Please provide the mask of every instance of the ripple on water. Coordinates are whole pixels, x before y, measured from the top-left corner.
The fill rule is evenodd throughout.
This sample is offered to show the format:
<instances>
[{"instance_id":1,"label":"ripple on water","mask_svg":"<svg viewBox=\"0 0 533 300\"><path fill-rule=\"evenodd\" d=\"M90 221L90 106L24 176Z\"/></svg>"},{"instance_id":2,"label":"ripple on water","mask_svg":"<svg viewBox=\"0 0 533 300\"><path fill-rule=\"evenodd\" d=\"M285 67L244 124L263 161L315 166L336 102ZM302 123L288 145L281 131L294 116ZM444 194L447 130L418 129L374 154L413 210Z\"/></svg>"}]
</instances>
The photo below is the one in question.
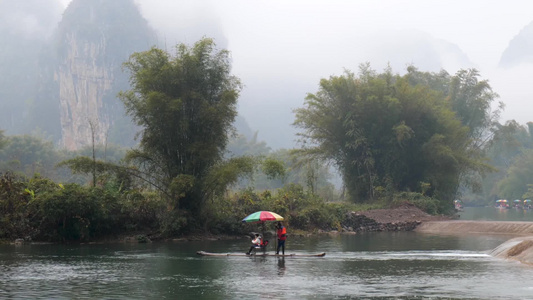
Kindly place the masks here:
<instances>
[{"instance_id":1,"label":"ripple on water","mask_svg":"<svg viewBox=\"0 0 533 300\"><path fill-rule=\"evenodd\" d=\"M244 244L218 242L207 245L183 244L164 244L160 247L154 244L148 249L142 246L106 246L61 252L62 247L58 246L46 256L39 249L20 255L15 251L0 258L0 299L20 298L39 299L59 298L70 299L258 299L374 299L526 299L533 294L533 286L527 279L533 278L533 269L494 258L482 250L475 239L471 238L467 241L444 237L437 245L434 237L423 247L407 247L411 245L420 246L418 235L402 235L392 244L388 245L389 235L370 235L355 237L339 237L335 239L293 241L295 251L311 253L319 249L328 253L324 258L199 257L195 253L198 249L209 249L215 252L230 252ZM453 250L432 250L428 247L448 247ZM408 246L398 245L403 239Z\"/></svg>"}]
</instances>

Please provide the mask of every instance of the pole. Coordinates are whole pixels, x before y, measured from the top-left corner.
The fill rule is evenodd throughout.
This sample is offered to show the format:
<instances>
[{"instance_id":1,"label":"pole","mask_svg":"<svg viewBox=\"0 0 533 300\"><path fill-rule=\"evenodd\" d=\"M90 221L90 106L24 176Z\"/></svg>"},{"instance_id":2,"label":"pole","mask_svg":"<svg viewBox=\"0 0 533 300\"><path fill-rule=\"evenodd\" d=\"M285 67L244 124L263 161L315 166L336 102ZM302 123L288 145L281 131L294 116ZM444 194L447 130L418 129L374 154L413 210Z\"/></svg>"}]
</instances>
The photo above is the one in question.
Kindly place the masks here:
<instances>
[{"instance_id":1,"label":"pole","mask_svg":"<svg viewBox=\"0 0 533 300\"><path fill-rule=\"evenodd\" d=\"M265 234L265 222L262 222L262 241L264 244ZM267 247L263 248L263 252L266 253L266 248Z\"/></svg>"},{"instance_id":2,"label":"pole","mask_svg":"<svg viewBox=\"0 0 533 300\"><path fill-rule=\"evenodd\" d=\"M278 240L277 233L277 225L275 225L275 234L274 238L275 240L275 244L274 253L278 252L277 251L277 238Z\"/></svg>"}]
</instances>

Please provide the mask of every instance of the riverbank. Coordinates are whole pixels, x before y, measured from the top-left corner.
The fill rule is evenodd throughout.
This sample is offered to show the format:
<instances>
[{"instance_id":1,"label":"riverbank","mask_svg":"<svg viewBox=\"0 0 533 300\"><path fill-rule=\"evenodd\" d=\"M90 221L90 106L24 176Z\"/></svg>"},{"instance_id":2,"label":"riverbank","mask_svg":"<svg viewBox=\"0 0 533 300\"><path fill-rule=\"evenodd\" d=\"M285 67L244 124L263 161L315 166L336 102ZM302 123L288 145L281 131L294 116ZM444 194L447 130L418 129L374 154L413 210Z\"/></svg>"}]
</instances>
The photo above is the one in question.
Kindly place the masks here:
<instances>
[{"instance_id":1,"label":"riverbank","mask_svg":"<svg viewBox=\"0 0 533 300\"><path fill-rule=\"evenodd\" d=\"M353 211L347 213L347 218L337 227L330 228L329 230L304 231L295 229L288 226L292 236L307 236L319 233L346 233L355 234L361 232L396 231L412 231L424 222L435 221L451 220L451 217L442 215L434 216L426 213L413 205L407 203L399 207L391 209L379 209L364 211ZM221 240L244 239L250 238L246 235L238 235L212 234L208 232L199 232L178 237L168 238L162 238L158 233L150 232L135 232L126 234L103 237L82 243L95 244L123 242L132 243L149 243L153 241L170 241L175 242ZM18 239L14 241L4 241L4 243L25 244L34 243L30 240L22 239ZM274 231L265 232L268 238L273 237Z\"/></svg>"},{"instance_id":2,"label":"riverbank","mask_svg":"<svg viewBox=\"0 0 533 300\"><path fill-rule=\"evenodd\" d=\"M379 209L355 212L350 212L345 220L341 223L341 227L340 231L345 232L351 232L355 233L360 232L389 231L411 231L418 227L422 223L430 221L439 221L452 220L451 216L438 215L436 216L428 214L415 206L407 203L399 207L391 209Z\"/></svg>"}]
</instances>

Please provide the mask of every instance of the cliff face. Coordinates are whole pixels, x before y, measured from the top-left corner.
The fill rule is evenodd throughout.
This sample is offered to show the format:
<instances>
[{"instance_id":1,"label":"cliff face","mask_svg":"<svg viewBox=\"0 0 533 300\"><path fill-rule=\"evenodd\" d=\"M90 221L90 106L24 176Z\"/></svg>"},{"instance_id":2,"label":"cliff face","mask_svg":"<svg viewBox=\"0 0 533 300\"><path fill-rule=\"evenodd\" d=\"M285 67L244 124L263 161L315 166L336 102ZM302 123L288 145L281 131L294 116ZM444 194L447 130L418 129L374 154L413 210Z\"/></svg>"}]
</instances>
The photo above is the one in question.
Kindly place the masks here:
<instances>
[{"instance_id":1,"label":"cliff face","mask_svg":"<svg viewBox=\"0 0 533 300\"><path fill-rule=\"evenodd\" d=\"M103 105L103 95L112 88L114 80L113 70L110 66L96 63L97 58L104 56L106 51L105 38L99 42L93 42L79 38L75 32L65 34L65 56L60 62L55 77L59 84L60 115L62 132L62 143L69 150L76 150L84 146L91 145L94 133L95 144L104 144L111 124L110 118Z\"/></svg>"},{"instance_id":2,"label":"cliff face","mask_svg":"<svg viewBox=\"0 0 533 300\"><path fill-rule=\"evenodd\" d=\"M116 0L112 1L94 0L73 0L65 12L56 34L57 48L57 67L54 73L54 78L57 83L59 91L60 117L63 146L69 150L75 150L92 145L93 136L95 144L105 144L113 126L125 118L121 103L116 97L117 91L129 89L125 86L127 74L121 72L121 65L133 52L147 50L155 36L142 17L132 0Z\"/></svg>"}]
</instances>

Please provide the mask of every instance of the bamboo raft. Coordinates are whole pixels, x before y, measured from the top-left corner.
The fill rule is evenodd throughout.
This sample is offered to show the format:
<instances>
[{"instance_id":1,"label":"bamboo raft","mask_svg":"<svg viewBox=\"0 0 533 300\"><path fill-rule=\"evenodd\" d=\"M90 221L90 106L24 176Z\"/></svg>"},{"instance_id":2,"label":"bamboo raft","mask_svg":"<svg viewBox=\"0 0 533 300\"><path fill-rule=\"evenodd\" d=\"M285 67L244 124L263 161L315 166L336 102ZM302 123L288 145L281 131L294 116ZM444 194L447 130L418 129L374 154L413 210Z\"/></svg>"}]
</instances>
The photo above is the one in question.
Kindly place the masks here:
<instances>
[{"instance_id":1,"label":"bamboo raft","mask_svg":"<svg viewBox=\"0 0 533 300\"><path fill-rule=\"evenodd\" d=\"M276 257L323 257L327 254L325 252L313 254L294 254L296 253L288 254L274 254L264 253L260 252L249 255L244 253L213 253L202 251L197 251L196 254L202 256L220 256L218 257L227 256L232 256L253 257L265 257L269 256Z\"/></svg>"}]
</instances>

